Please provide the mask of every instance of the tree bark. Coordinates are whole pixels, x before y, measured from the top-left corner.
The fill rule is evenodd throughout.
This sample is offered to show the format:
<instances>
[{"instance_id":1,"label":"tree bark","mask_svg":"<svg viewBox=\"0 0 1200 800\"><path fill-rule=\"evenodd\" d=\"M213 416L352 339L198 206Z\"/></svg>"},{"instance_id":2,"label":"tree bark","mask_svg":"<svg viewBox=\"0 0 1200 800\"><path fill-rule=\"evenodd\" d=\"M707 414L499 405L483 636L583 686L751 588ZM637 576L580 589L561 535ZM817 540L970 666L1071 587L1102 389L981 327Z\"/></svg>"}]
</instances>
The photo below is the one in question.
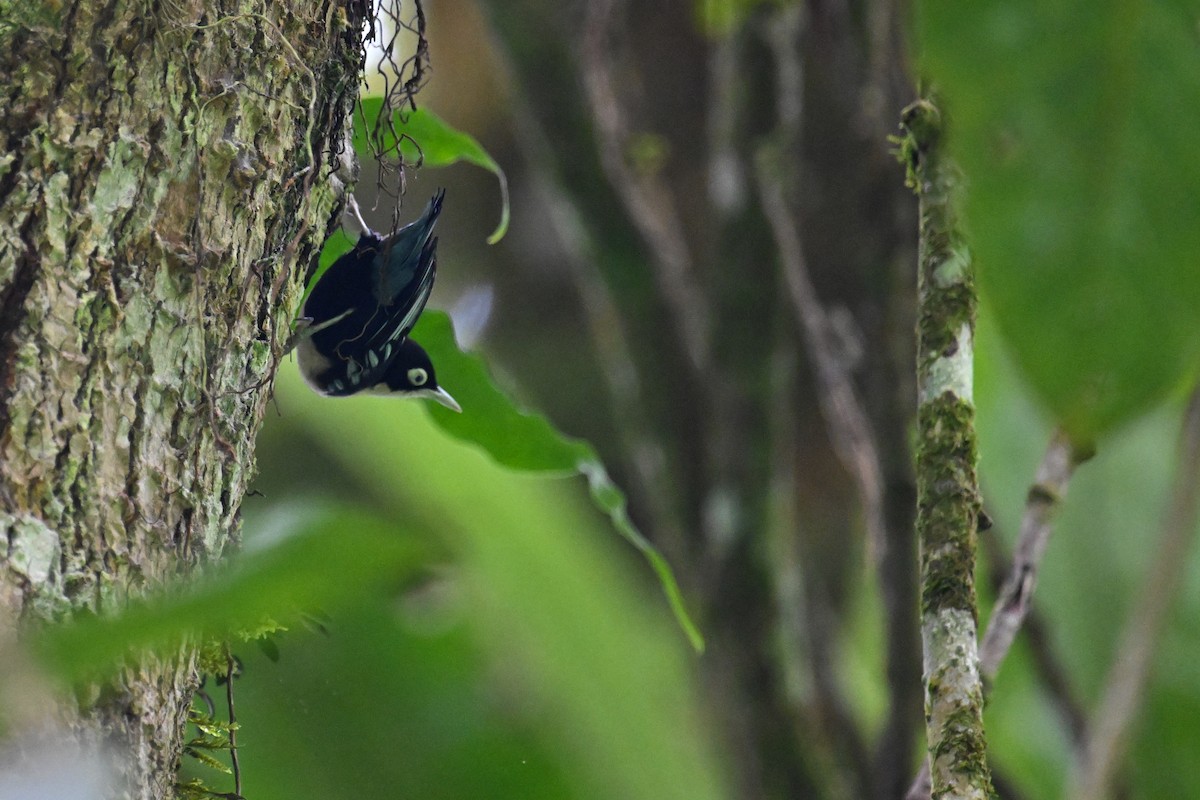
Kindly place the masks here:
<instances>
[{"instance_id":1,"label":"tree bark","mask_svg":"<svg viewBox=\"0 0 1200 800\"><path fill-rule=\"evenodd\" d=\"M13 8L6 2L0 30L0 267L0 525L8 544L0 572L0 619L7 625L64 617L82 608L104 613L225 551L238 537L239 506L254 472L254 441L306 271L338 215L341 182L333 174L360 68L362 10L357 2L167 2L75 0ZM85 707L62 710L80 739L110 738L124 758L125 797L162 798L171 794L197 672L194 654L186 653L129 670Z\"/></svg>"},{"instance_id":2,"label":"tree bark","mask_svg":"<svg viewBox=\"0 0 1200 800\"><path fill-rule=\"evenodd\" d=\"M973 394L974 340L976 297L970 256L958 228L954 197L957 175L942 151L943 120L935 104L920 99L904 110L902 124L907 133L900 150L909 167L909 181L920 200L920 234L918 268L918 420L916 474L918 493L916 526L921 550L921 624L924 660L926 734L932 781L931 796L939 800L986 800L994 795L987 759L983 720L983 693L977 646L977 607L974 578L978 522L982 509L978 484Z\"/></svg>"}]
</instances>

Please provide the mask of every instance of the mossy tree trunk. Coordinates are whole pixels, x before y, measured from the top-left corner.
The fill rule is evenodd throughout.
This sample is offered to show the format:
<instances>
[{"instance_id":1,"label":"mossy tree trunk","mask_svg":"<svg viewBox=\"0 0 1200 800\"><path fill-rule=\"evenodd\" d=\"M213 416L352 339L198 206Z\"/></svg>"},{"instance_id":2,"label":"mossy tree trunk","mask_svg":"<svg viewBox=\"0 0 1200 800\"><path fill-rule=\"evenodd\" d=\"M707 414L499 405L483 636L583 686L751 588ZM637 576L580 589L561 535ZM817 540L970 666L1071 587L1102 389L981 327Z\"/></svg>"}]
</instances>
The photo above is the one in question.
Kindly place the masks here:
<instances>
[{"instance_id":1,"label":"mossy tree trunk","mask_svg":"<svg viewBox=\"0 0 1200 800\"><path fill-rule=\"evenodd\" d=\"M5 626L64 616L82 608L105 612L222 553L238 536L239 507L254 471L254 441L305 272L336 219L341 196L331 169L358 80L361 4L305 0L147 3L139 0L83 0L15 6L0 0L0 336L0 524L8 544L0 575L0 618ZM187 709L198 680L194 657L186 655L128 672L86 709L59 709L79 738L114 737L123 757L128 797L161 798L172 793Z\"/></svg>"}]
</instances>

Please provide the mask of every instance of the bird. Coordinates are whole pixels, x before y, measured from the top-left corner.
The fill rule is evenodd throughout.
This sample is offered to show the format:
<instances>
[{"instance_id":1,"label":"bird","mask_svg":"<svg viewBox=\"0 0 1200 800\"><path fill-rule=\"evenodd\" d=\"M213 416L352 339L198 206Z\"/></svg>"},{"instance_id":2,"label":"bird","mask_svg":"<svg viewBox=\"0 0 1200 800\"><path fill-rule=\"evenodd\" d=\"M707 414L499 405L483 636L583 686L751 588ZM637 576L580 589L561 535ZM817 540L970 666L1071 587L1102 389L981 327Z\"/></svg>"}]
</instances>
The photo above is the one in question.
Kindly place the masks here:
<instances>
[{"instance_id":1,"label":"bird","mask_svg":"<svg viewBox=\"0 0 1200 800\"><path fill-rule=\"evenodd\" d=\"M450 394L438 384L435 369L426 351L408 335L422 312L431 294L437 267L436 251L438 240L432 233L442 209L445 190L439 190L430 200L420 217L385 239L366 226L356 244L320 275L303 305L297 323L296 344L299 367L305 381L316 393L337 398L364 393L431 399L455 411L463 410Z\"/></svg>"}]
</instances>

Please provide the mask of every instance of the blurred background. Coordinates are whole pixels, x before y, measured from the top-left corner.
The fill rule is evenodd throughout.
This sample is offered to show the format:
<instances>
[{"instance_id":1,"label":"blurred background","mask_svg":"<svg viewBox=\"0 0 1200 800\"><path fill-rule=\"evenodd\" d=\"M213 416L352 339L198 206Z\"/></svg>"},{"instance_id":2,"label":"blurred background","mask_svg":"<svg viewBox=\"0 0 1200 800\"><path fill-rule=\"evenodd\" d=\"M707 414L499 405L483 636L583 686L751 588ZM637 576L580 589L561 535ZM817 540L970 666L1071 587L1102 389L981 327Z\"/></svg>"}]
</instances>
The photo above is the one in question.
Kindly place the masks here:
<instances>
[{"instance_id":1,"label":"blurred background","mask_svg":"<svg viewBox=\"0 0 1200 800\"><path fill-rule=\"evenodd\" d=\"M431 548L420 579L386 593L387 603L355 602L311 632L297 627L277 637L273 655L246 644L238 693L240 767L247 797L903 798L924 754L912 456L916 205L888 139L916 90L905 43L906 9L889 1L804 3L425 0L432 68L418 103L479 140L506 172L512 193L512 228L498 245L485 244L501 207L495 177L471 166L408 171L401 220L414 218L437 187L447 187L433 306L451 312L462 348L481 354L502 391L570 436L588 440L628 498L631 520L667 557L707 647L699 654L673 619L653 571L590 504L585 480L514 474L443 433L424 408L372 398L328 401L307 395L288 363L259 445L259 492L244 508L247 548L289 516L317 508L364 513ZM1044 563L1034 613L994 684L985 720L997 787L1004 798L1058 798L1115 656L1121 624L1142 585L1170 483L1179 408L1147 414L1106 439L1073 483ZM1000 342L985 296L979 332L976 393L984 500L995 527L981 536L981 620L1006 568L1029 486L1053 430ZM1193 557L1117 787L1120 798L1200 797L1200 660L1200 576ZM364 163L357 196L372 226L387 229L393 201L375 196L375 167ZM455 394L455 372L441 369L439 382ZM192 764L215 787L228 779Z\"/></svg>"}]
</instances>

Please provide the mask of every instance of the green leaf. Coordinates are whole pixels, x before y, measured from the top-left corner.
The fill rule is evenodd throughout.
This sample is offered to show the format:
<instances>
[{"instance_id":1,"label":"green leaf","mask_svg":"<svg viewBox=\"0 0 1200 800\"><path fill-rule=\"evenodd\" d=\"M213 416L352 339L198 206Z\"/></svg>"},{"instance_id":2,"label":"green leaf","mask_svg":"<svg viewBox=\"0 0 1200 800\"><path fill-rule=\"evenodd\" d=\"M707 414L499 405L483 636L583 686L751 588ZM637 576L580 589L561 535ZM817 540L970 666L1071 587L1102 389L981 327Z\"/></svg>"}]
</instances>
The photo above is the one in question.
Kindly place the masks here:
<instances>
[{"instance_id":1,"label":"green leaf","mask_svg":"<svg viewBox=\"0 0 1200 800\"><path fill-rule=\"evenodd\" d=\"M1162 515L1166 489L1175 477L1175 458L1185 402L1172 401L1107 436L1093 459L1076 471L1060 512L1055 517L1052 543L1039 573L1037 601L1056 629L1055 646L1064 674L1069 674L1080 697L1100 696L1119 645L1115 621L1125 620L1143 590L1147 565L1154 547L1141 532ZM1056 423L1039 412L1029 386L1021 380L1009 349L997 334L994 310L985 302L980 310L976 396L982 486L995 526L988 536L999 536L1008 552L1015 546L1032 478ZM1139 708L1139 730L1170 735L1142 735L1132 744L1126 768L1141 797L1200 797L1200 765L1175 757L1200 750L1200 726L1182 722L1200 713L1200 672L1194 656L1200 649L1200 591L1182 591L1156 654L1155 678ZM996 769L1014 777L1014 797L1065 797L1064 777L1070 775L1076 753L1068 737L1063 737L1060 711L1047 703L1039 655L1019 636L990 695L985 719L990 753L996 754ZM981 594L981 618L987 617L986 591Z\"/></svg>"},{"instance_id":2,"label":"green leaf","mask_svg":"<svg viewBox=\"0 0 1200 800\"><path fill-rule=\"evenodd\" d=\"M496 462L512 469L556 473L579 473L587 478L592 499L610 518L617 531L643 554L657 575L678 622L697 651L703 651L703 637L687 613L680 590L666 561L635 527L626 514L626 497L612 482L594 449L587 442L563 436L542 416L521 411L494 384L483 361L478 355L465 353L457 346L450 318L443 312L429 310L423 314L413 332L413 338L421 343L437 366L439 383L457 399L464 411L460 414L441 406L429 405L430 414L439 427L456 438L482 447Z\"/></svg>"},{"instance_id":3,"label":"green leaf","mask_svg":"<svg viewBox=\"0 0 1200 800\"><path fill-rule=\"evenodd\" d=\"M520 707L549 711L538 715L539 736L581 785L575 790L540 796L712 799L722 795L722 781L699 722L686 648L672 633L662 606L649 602L620 559L596 512L581 498L578 485L538 473L504 468L477 444L457 441L424 412L429 404L368 395L333 401L309 391L290 362L280 373L277 388L287 424L303 430L325 456L348 471L357 490L390 506L399 518L430 520L453 553L455 586L464 608L460 618ZM358 664L355 675L347 673L345 694L360 694L365 708L392 707L399 696L364 685L356 675L404 675L364 651L357 642L346 647ZM453 362L437 365L447 387L468 397ZM375 624L364 627L363 636L383 648L385 634ZM462 712L433 710L423 719L449 719ZM291 670L293 658L285 643L281 667ZM345 636L347 622L339 620L332 626L338 637ZM427 322L423 343L437 340ZM392 795L425 796L429 793L393 791ZM352 740L355 748L372 737L359 735ZM491 441L497 452L507 449L505 442ZM489 791L488 796L531 796Z\"/></svg>"},{"instance_id":4,"label":"green leaf","mask_svg":"<svg viewBox=\"0 0 1200 800\"><path fill-rule=\"evenodd\" d=\"M232 747L227 736L220 736L209 734L204 736L193 738L186 743L186 747L207 750L228 750Z\"/></svg>"},{"instance_id":5,"label":"green leaf","mask_svg":"<svg viewBox=\"0 0 1200 800\"><path fill-rule=\"evenodd\" d=\"M212 798L219 796L218 793L206 786L200 778L193 778L184 782L175 784L175 789L180 800L212 800Z\"/></svg>"},{"instance_id":6,"label":"green leaf","mask_svg":"<svg viewBox=\"0 0 1200 800\"><path fill-rule=\"evenodd\" d=\"M233 774L232 769L227 765L204 751L195 749L191 747L185 747L185 753L211 769L231 775Z\"/></svg>"},{"instance_id":7,"label":"green leaf","mask_svg":"<svg viewBox=\"0 0 1200 800\"><path fill-rule=\"evenodd\" d=\"M404 581L412 578L425 563L425 548L412 536L399 535L394 526L362 512L296 508L273 519L271 532L261 535L226 569L181 590L133 604L116 617L81 617L70 624L45 628L36 643L41 653L69 680L113 670L132 649L172 647L189 637L231 638L246 629L259 626L263 619L299 618L302 612L316 608L331 610L359 601L365 596L384 593Z\"/></svg>"},{"instance_id":8,"label":"green leaf","mask_svg":"<svg viewBox=\"0 0 1200 800\"><path fill-rule=\"evenodd\" d=\"M332 636L298 635L282 640L282 657L277 665L253 652L246 654L246 675L237 682L238 713L249 720L240 758L241 772L251 800L397 798L552 800L589 797L563 779L575 766L554 750L563 739L542 735L534 725L540 697L514 696L513 680L495 680L467 626L461 624L456 609L433 631L416 624L402 602L399 606L361 608L332 620Z\"/></svg>"},{"instance_id":9,"label":"green leaf","mask_svg":"<svg viewBox=\"0 0 1200 800\"><path fill-rule=\"evenodd\" d=\"M919 5L920 59L942 98L948 117L948 146L968 178L964 212L982 286L996 314L999 328L1036 391L1075 436L1087 437L1113 427L1165 398L1194 373L1200 356L1200 208L1200 150L1195 143L1200 126L1200 62L1194 4L1179 2L1071 2L926 0Z\"/></svg>"},{"instance_id":10,"label":"green leaf","mask_svg":"<svg viewBox=\"0 0 1200 800\"><path fill-rule=\"evenodd\" d=\"M452 127L428 109L394 111L390 121L380 119L383 102L382 97L366 97L361 100L362 114L354 117L353 145L361 158L397 156L405 163L441 167L464 161L489 170L499 181L502 205L501 219L497 228L488 238L488 244L495 244L503 238L509 225L510 207L506 174L475 138Z\"/></svg>"},{"instance_id":11,"label":"green leaf","mask_svg":"<svg viewBox=\"0 0 1200 800\"><path fill-rule=\"evenodd\" d=\"M411 336L424 347L437 367L438 380L458 401L465 411L461 414L440 406L430 406L430 411L438 425L455 437L481 446L499 463L512 469L566 473L576 471L579 464L597 458L588 443L563 436L542 416L519 411L507 396L495 386L482 359L478 355L465 353L457 345L449 316L443 312L428 309L420 318Z\"/></svg>"}]
</instances>

